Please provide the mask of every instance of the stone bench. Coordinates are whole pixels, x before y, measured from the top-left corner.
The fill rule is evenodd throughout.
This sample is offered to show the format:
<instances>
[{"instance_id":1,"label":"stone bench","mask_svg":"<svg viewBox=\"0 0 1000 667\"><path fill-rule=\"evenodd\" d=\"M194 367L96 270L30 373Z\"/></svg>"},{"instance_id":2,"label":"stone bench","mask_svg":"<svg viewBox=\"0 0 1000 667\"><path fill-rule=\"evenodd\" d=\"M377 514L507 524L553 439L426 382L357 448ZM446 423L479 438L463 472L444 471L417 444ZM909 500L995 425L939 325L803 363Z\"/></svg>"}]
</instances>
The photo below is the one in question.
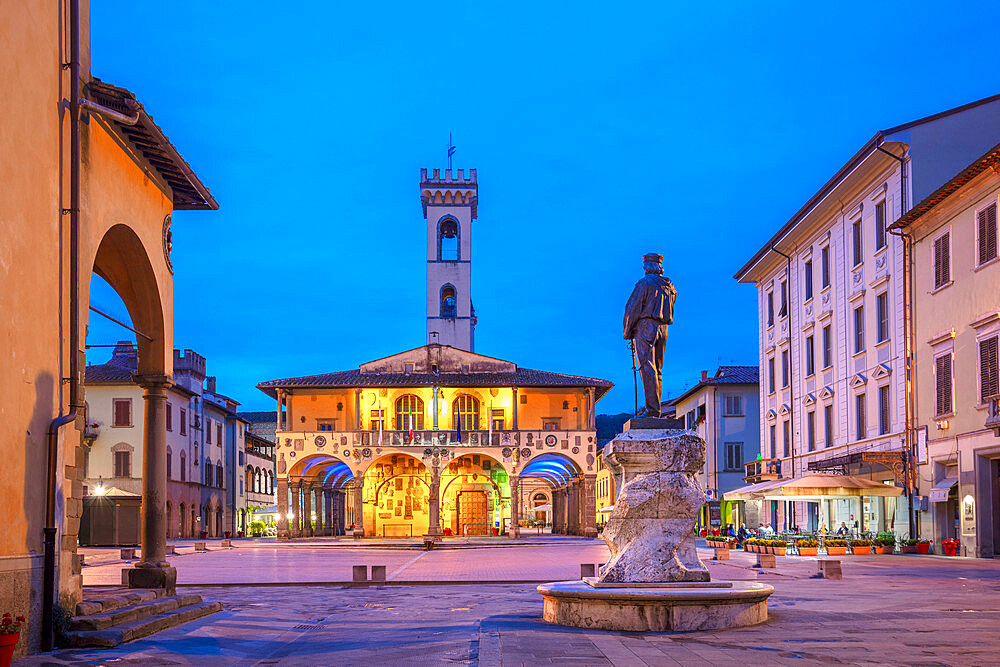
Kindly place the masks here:
<instances>
[{"instance_id":1,"label":"stone bench","mask_svg":"<svg viewBox=\"0 0 1000 667\"><path fill-rule=\"evenodd\" d=\"M353 582L358 583L377 582L384 583L386 580L386 566L382 565L353 565L352 570ZM368 576L369 569L370 567L371 577Z\"/></svg>"},{"instance_id":2,"label":"stone bench","mask_svg":"<svg viewBox=\"0 0 1000 667\"><path fill-rule=\"evenodd\" d=\"M120 556L122 560L132 560L136 558L136 548L122 548L120 551Z\"/></svg>"},{"instance_id":3,"label":"stone bench","mask_svg":"<svg viewBox=\"0 0 1000 667\"><path fill-rule=\"evenodd\" d=\"M195 552L204 552L208 551L206 544L206 542L195 542L194 547Z\"/></svg>"},{"instance_id":4,"label":"stone bench","mask_svg":"<svg viewBox=\"0 0 1000 667\"><path fill-rule=\"evenodd\" d=\"M728 547L721 548L714 548L714 560L730 560L730 551Z\"/></svg>"},{"instance_id":5,"label":"stone bench","mask_svg":"<svg viewBox=\"0 0 1000 667\"><path fill-rule=\"evenodd\" d=\"M818 573L822 578L834 580L843 580L841 562L840 560L825 559L823 560L818 560L819 571Z\"/></svg>"},{"instance_id":6,"label":"stone bench","mask_svg":"<svg viewBox=\"0 0 1000 667\"><path fill-rule=\"evenodd\" d=\"M221 547L224 548L232 548L232 543L231 539L223 539L221 542Z\"/></svg>"}]
</instances>

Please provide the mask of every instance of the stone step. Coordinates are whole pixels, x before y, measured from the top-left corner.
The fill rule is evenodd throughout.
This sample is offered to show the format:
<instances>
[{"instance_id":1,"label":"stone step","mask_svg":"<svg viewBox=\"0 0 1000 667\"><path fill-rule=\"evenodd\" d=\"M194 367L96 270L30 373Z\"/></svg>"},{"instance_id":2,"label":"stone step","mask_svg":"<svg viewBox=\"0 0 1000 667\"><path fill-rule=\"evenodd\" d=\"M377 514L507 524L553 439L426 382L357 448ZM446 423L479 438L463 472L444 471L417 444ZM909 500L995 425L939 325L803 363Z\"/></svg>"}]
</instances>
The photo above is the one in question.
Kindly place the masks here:
<instances>
[{"instance_id":1,"label":"stone step","mask_svg":"<svg viewBox=\"0 0 1000 667\"><path fill-rule=\"evenodd\" d=\"M103 613L116 609L149 601L165 596L165 591L161 589L115 589L108 592L85 592L85 599L76 605L75 616L85 616Z\"/></svg>"},{"instance_id":2,"label":"stone step","mask_svg":"<svg viewBox=\"0 0 1000 667\"><path fill-rule=\"evenodd\" d=\"M183 607L201 603L202 599L197 595L178 596L160 597L101 613L75 617L70 622L70 630L77 631L84 631L103 630L113 626L159 614Z\"/></svg>"},{"instance_id":3,"label":"stone step","mask_svg":"<svg viewBox=\"0 0 1000 667\"><path fill-rule=\"evenodd\" d=\"M160 631L183 624L220 611L222 607L221 602L200 602L200 603L181 607L162 613L128 622L102 630L88 630L70 631L66 633L67 643L73 647L112 647L147 636Z\"/></svg>"}]
</instances>

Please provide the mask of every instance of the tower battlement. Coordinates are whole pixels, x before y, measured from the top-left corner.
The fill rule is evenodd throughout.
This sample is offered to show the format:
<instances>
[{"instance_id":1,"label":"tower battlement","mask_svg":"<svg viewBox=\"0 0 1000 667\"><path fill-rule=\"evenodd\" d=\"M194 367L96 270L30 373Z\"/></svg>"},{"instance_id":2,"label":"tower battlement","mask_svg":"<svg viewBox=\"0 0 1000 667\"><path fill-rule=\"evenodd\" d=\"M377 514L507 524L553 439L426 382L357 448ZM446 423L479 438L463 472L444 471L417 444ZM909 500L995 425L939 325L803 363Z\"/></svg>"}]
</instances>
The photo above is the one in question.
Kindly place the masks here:
<instances>
[{"instance_id":1,"label":"tower battlement","mask_svg":"<svg viewBox=\"0 0 1000 667\"><path fill-rule=\"evenodd\" d=\"M428 178L428 168L421 168L421 187L428 185L459 185L477 187L477 171L475 168L469 169L469 174L466 178L464 174L465 170L461 169L455 170L457 175L453 176L453 169L444 169L445 175L442 179L440 175L441 169L433 169L431 178Z\"/></svg>"},{"instance_id":2,"label":"tower battlement","mask_svg":"<svg viewBox=\"0 0 1000 667\"><path fill-rule=\"evenodd\" d=\"M443 179L441 175L441 169L433 169L430 179L428 176L428 169L422 167L420 185L423 214L426 219L428 206L469 206L471 210L471 216L474 220L477 216L478 202L478 189L476 168L470 169L467 176L464 169L458 169L455 174L452 169L445 169Z\"/></svg>"}]
</instances>

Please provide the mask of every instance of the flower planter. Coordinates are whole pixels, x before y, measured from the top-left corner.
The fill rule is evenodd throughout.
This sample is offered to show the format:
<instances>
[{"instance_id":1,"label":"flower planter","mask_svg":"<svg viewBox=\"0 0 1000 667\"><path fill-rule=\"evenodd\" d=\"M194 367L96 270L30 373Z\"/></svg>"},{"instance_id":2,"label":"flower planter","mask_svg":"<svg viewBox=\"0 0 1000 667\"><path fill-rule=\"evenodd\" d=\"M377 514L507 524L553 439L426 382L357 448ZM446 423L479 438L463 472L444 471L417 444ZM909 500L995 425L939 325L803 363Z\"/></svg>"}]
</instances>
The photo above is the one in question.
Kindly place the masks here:
<instances>
[{"instance_id":1,"label":"flower planter","mask_svg":"<svg viewBox=\"0 0 1000 667\"><path fill-rule=\"evenodd\" d=\"M904 545L900 547L900 553L905 554L914 554L918 553L918 549L917 545Z\"/></svg>"},{"instance_id":2,"label":"flower planter","mask_svg":"<svg viewBox=\"0 0 1000 667\"><path fill-rule=\"evenodd\" d=\"M846 555L847 547L826 547L826 552L828 556L841 555Z\"/></svg>"},{"instance_id":3,"label":"flower planter","mask_svg":"<svg viewBox=\"0 0 1000 667\"><path fill-rule=\"evenodd\" d=\"M855 547L851 546L851 555L871 555L871 547L865 547L861 546Z\"/></svg>"},{"instance_id":4,"label":"flower planter","mask_svg":"<svg viewBox=\"0 0 1000 667\"><path fill-rule=\"evenodd\" d=\"M874 553L881 555L888 555L894 553L895 547L893 546L876 545L874 548Z\"/></svg>"},{"instance_id":5,"label":"flower planter","mask_svg":"<svg viewBox=\"0 0 1000 667\"><path fill-rule=\"evenodd\" d=\"M818 555L818 547L801 547L797 550L800 556L814 556Z\"/></svg>"},{"instance_id":6,"label":"flower planter","mask_svg":"<svg viewBox=\"0 0 1000 667\"><path fill-rule=\"evenodd\" d=\"M14 634L8 634L0 635L0 667L8 667L11 665L15 646L19 638L19 633Z\"/></svg>"},{"instance_id":7,"label":"flower planter","mask_svg":"<svg viewBox=\"0 0 1000 667\"><path fill-rule=\"evenodd\" d=\"M930 543L928 542L926 543L918 543L916 546L916 553L921 554L929 554Z\"/></svg>"},{"instance_id":8,"label":"flower planter","mask_svg":"<svg viewBox=\"0 0 1000 667\"><path fill-rule=\"evenodd\" d=\"M785 556L787 547L773 547L775 555Z\"/></svg>"},{"instance_id":9,"label":"flower planter","mask_svg":"<svg viewBox=\"0 0 1000 667\"><path fill-rule=\"evenodd\" d=\"M943 549L944 555L949 556L956 556L958 549L958 545L943 544Z\"/></svg>"}]
</instances>

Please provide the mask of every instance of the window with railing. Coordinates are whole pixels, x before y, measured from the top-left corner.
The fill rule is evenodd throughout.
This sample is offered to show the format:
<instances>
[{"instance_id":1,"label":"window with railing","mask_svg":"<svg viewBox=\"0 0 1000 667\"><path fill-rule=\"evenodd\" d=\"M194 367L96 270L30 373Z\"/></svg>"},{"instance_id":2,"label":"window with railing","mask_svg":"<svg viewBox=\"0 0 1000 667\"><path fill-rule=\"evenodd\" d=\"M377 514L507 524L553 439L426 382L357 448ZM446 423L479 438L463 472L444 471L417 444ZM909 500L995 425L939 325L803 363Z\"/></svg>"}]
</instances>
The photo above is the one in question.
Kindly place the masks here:
<instances>
[{"instance_id":1,"label":"window with railing","mask_svg":"<svg viewBox=\"0 0 1000 667\"><path fill-rule=\"evenodd\" d=\"M478 430L479 426L479 401L475 397L465 394L457 396L453 403L453 423L463 431Z\"/></svg>"}]
</instances>

